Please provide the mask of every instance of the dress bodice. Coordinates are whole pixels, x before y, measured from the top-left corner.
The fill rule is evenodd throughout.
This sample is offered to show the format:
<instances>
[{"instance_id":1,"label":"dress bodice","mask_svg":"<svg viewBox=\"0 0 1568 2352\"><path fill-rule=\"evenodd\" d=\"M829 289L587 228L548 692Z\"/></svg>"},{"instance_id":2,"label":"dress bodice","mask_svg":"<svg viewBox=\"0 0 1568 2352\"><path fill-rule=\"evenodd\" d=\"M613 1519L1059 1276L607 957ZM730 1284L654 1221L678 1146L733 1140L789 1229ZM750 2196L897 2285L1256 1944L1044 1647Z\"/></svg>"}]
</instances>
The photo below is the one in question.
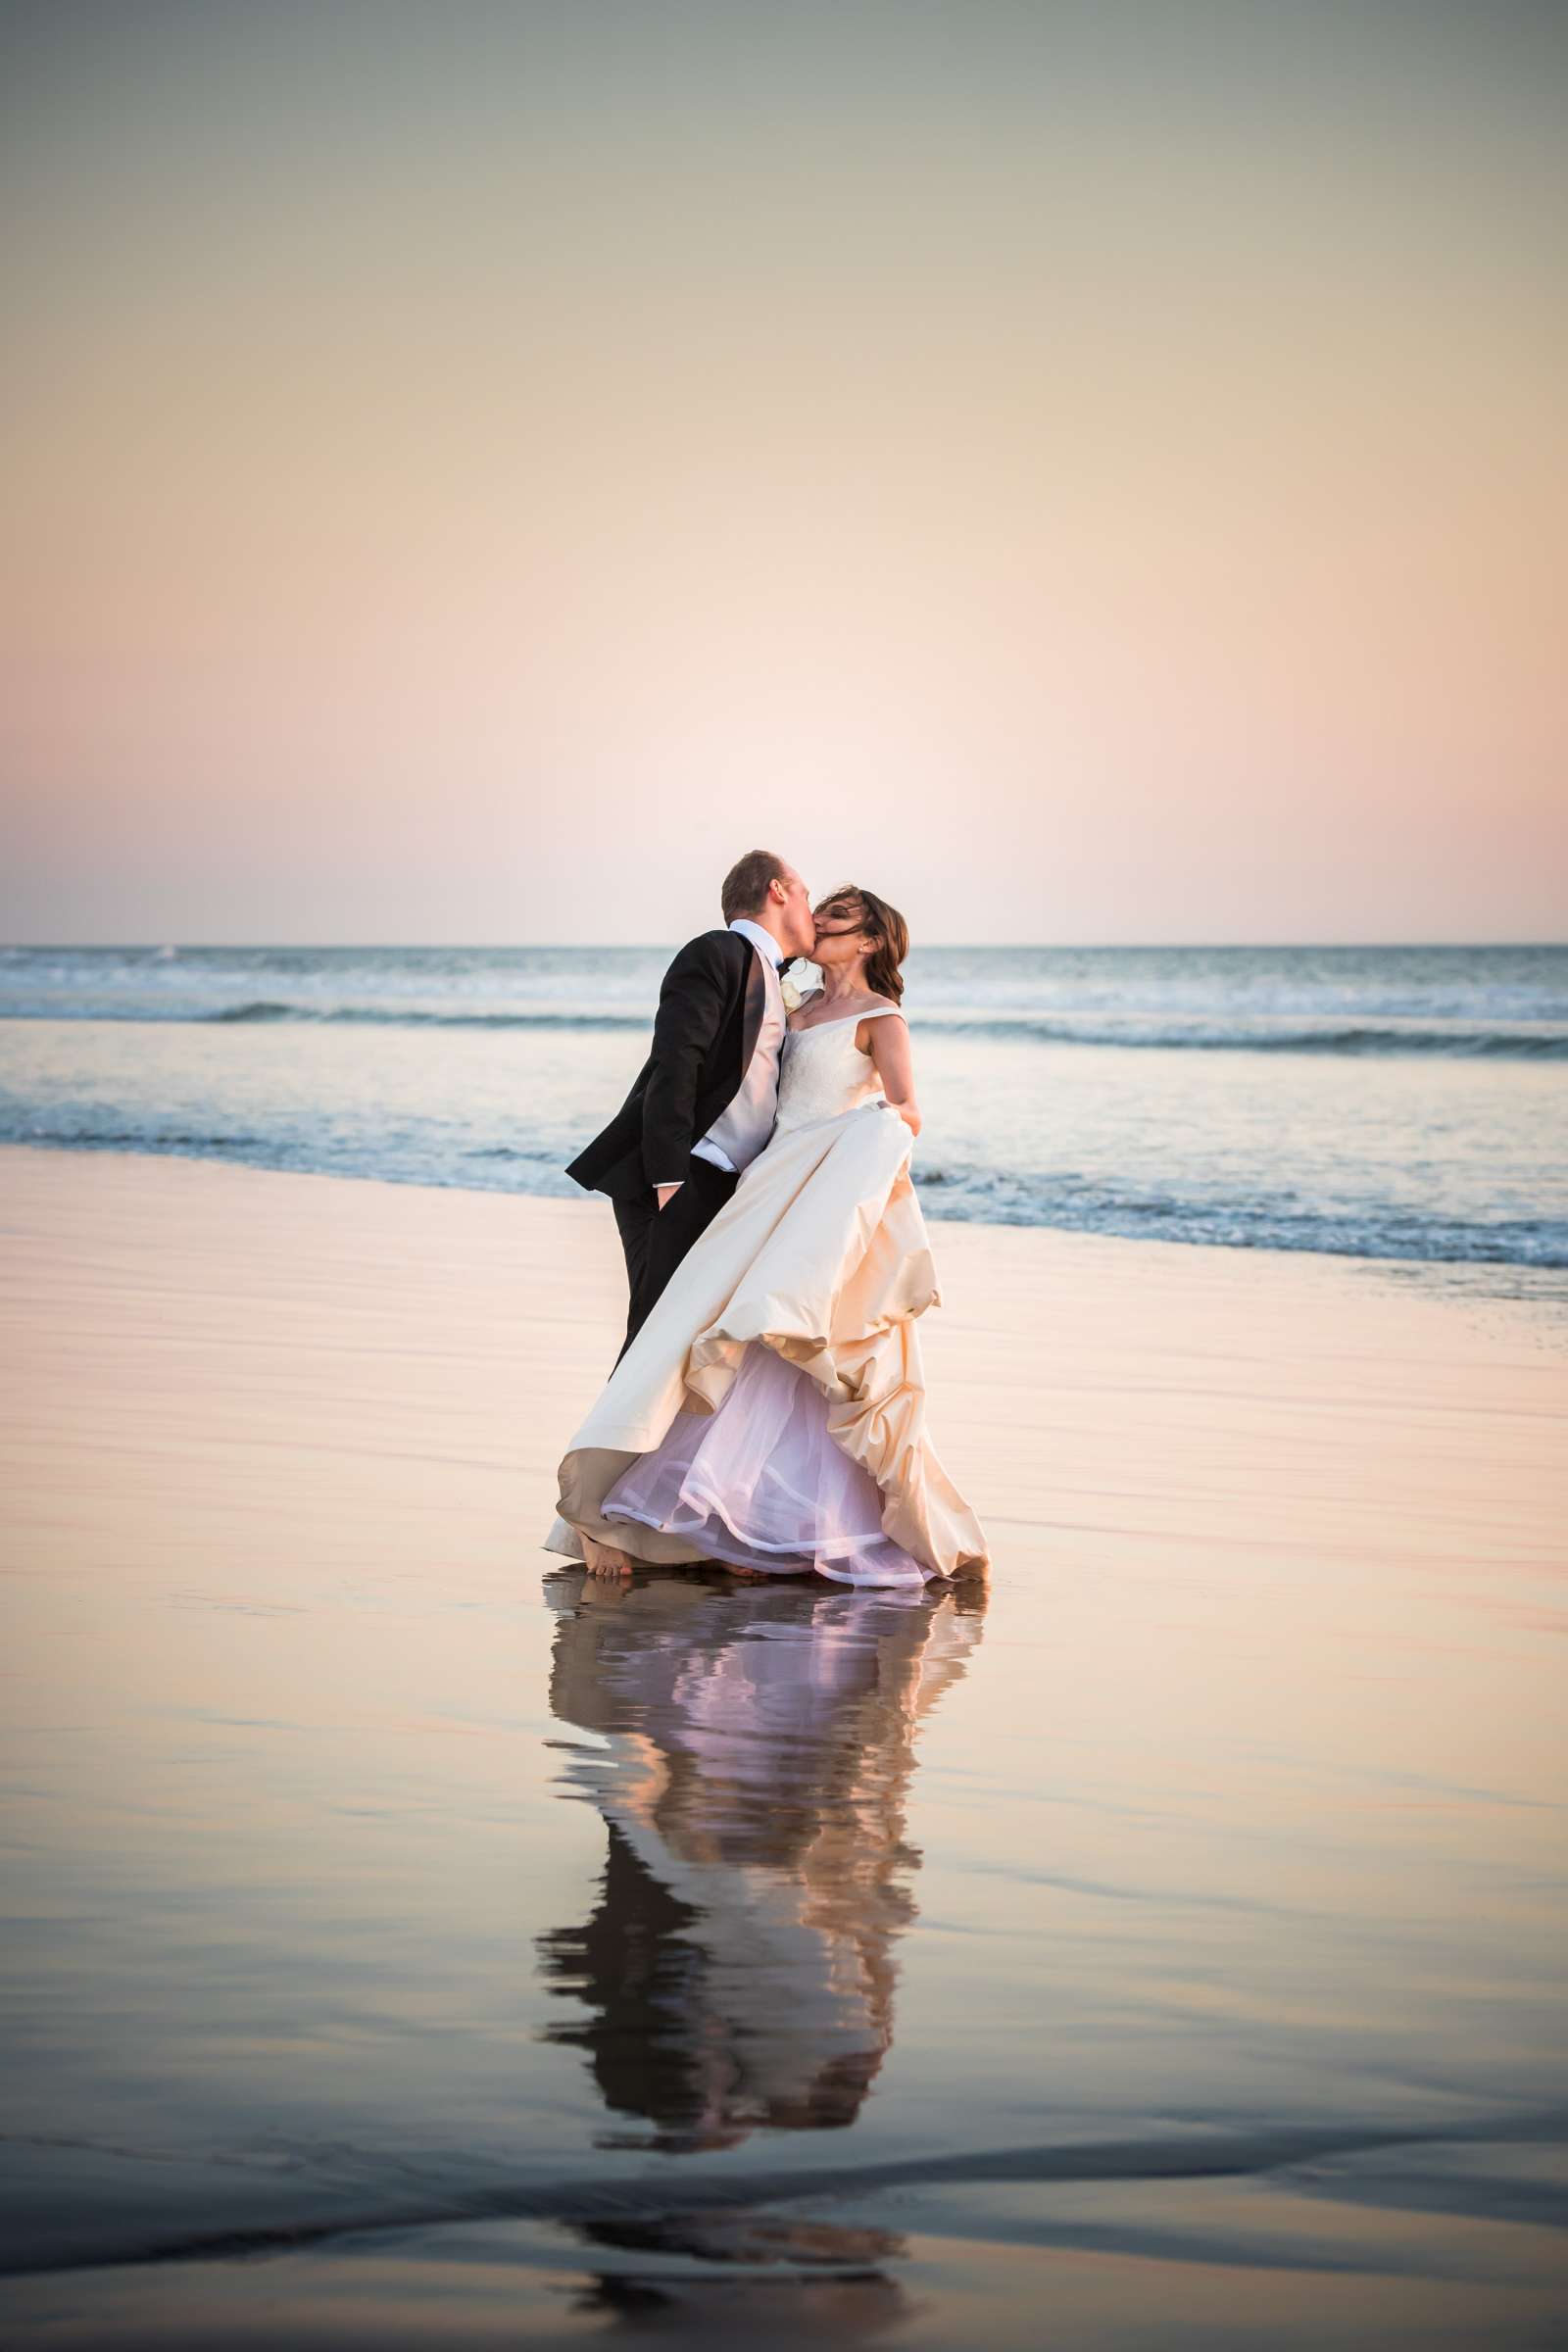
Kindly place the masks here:
<instances>
[{"instance_id":1,"label":"dress bodice","mask_svg":"<svg viewBox=\"0 0 1568 2352\"><path fill-rule=\"evenodd\" d=\"M882 1088L873 1058L855 1044L859 1021L894 1011L894 1007L877 1007L865 1012L785 1032L780 1070L776 1134L836 1115L875 1097Z\"/></svg>"}]
</instances>

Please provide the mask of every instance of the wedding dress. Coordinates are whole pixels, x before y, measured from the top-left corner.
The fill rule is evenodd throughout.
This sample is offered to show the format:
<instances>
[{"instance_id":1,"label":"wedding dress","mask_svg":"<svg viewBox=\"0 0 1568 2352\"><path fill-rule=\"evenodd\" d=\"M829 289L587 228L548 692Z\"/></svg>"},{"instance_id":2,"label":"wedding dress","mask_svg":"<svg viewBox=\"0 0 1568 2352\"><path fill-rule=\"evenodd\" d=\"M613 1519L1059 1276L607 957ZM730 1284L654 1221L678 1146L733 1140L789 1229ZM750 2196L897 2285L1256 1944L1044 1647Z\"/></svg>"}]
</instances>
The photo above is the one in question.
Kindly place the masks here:
<instances>
[{"instance_id":1,"label":"wedding dress","mask_svg":"<svg viewBox=\"0 0 1568 2352\"><path fill-rule=\"evenodd\" d=\"M580 1530L644 1561L712 1560L773 1574L813 1573L842 1585L918 1588L932 1578L984 1574L988 1555L980 1525L943 1469L925 1433L925 1393L915 1320L940 1298L925 1222L909 1179L910 1130L880 1095L875 1064L855 1041L872 1011L785 1033L774 1135L678 1268L570 1444L560 1467L559 1513L545 1547L581 1559Z\"/></svg>"}]
</instances>

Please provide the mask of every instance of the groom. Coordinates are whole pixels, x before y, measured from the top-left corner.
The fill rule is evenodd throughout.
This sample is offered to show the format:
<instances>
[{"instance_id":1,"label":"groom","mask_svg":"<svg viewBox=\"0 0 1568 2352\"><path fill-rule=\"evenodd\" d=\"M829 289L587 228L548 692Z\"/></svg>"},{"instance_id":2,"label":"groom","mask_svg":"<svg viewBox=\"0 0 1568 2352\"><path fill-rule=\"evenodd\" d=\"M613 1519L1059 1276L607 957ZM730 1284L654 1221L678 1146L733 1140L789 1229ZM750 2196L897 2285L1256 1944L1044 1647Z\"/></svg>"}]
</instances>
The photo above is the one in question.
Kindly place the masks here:
<instances>
[{"instance_id":1,"label":"groom","mask_svg":"<svg viewBox=\"0 0 1568 2352\"><path fill-rule=\"evenodd\" d=\"M742 1171L764 1148L773 1129L785 1017L779 975L781 963L811 952L816 933L806 885L793 868L771 853L755 850L739 859L724 879L720 903L726 928L708 931L681 948L662 980L651 1054L616 1116L565 1170L581 1185L611 1196L627 1265L631 1301L622 1355L684 1256L731 1195Z\"/></svg>"}]
</instances>

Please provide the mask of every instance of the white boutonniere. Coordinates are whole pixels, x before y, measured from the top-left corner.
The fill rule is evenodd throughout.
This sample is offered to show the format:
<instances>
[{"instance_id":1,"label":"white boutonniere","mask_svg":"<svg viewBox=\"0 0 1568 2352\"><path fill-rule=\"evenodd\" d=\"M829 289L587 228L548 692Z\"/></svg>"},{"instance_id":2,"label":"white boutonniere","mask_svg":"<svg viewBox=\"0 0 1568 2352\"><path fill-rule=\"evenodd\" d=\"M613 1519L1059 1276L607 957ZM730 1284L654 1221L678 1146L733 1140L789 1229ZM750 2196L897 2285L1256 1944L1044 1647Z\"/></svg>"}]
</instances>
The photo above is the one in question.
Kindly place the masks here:
<instances>
[{"instance_id":1,"label":"white boutonniere","mask_svg":"<svg viewBox=\"0 0 1568 2352\"><path fill-rule=\"evenodd\" d=\"M787 972L782 972L780 978L781 995L786 1011L792 1013L798 1009L803 1002L803 993Z\"/></svg>"}]
</instances>

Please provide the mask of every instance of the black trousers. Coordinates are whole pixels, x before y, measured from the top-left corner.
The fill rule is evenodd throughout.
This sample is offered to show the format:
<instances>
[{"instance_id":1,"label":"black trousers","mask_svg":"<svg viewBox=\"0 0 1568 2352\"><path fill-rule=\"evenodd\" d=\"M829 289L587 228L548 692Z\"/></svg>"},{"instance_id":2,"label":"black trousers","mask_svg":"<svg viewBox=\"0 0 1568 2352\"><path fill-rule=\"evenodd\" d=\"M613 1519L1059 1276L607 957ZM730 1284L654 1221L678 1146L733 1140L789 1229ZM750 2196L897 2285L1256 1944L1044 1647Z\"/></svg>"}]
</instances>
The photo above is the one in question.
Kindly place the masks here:
<instances>
[{"instance_id":1,"label":"black trousers","mask_svg":"<svg viewBox=\"0 0 1568 2352\"><path fill-rule=\"evenodd\" d=\"M626 1261L630 1293L629 1309L623 1354L684 1256L732 1195L739 1177L694 1154L689 1157L687 1176L662 1211L654 1197L646 1201L614 1199L612 1204Z\"/></svg>"}]
</instances>

